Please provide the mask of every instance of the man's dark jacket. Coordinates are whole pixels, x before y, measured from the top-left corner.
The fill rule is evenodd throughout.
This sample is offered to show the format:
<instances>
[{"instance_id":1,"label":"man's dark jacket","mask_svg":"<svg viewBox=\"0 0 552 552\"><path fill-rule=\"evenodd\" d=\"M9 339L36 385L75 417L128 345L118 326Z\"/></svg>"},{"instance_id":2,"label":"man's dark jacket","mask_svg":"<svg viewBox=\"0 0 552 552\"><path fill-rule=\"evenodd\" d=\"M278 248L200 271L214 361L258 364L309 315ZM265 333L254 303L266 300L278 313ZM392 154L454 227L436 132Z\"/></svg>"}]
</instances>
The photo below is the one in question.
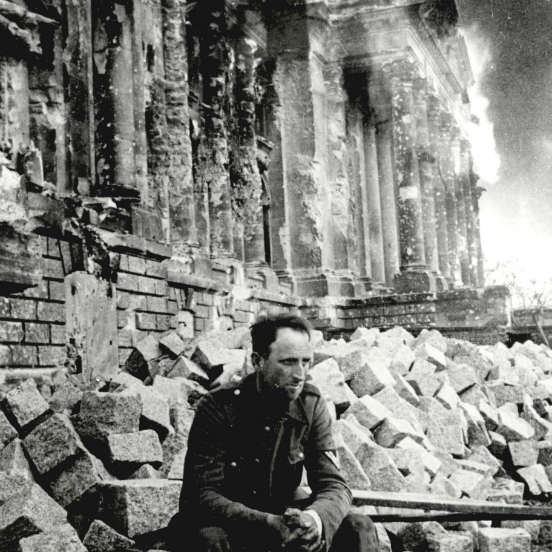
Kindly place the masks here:
<instances>
[{"instance_id":1,"label":"man's dark jacket","mask_svg":"<svg viewBox=\"0 0 552 552\"><path fill-rule=\"evenodd\" d=\"M277 416L272 413L265 396L258 393L256 375L252 374L236 386L218 390L207 395L199 402L189 436L182 491L180 499L180 518L188 528L195 527L219 526L230 532L261 528L265 525L266 513L282 514L292 502L305 465L312 496L308 508L316 511L322 520L325 549L329 546L334 535L350 508L351 494L337 465L329 411L317 388L307 383L299 397Z\"/></svg>"}]
</instances>

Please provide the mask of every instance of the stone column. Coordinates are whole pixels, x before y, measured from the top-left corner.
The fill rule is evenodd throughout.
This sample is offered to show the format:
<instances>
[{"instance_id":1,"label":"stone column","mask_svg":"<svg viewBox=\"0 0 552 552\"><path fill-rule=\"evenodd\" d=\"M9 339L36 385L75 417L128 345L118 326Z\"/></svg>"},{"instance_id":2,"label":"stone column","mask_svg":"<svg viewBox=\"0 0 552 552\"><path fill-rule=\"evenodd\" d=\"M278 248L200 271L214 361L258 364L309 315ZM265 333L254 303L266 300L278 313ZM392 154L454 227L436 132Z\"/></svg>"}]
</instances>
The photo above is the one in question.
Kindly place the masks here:
<instances>
[{"instance_id":1,"label":"stone column","mask_svg":"<svg viewBox=\"0 0 552 552\"><path fill-rule=\"evenodd\" d=\"M465 186L465 181L469 176L469 160L464 149L463 143L466 141L461 138L455 139L455 155L458 155L458 170L455 178L458 225L458 248L461 278L462 283L466 286L470 285L471 281L469 267L468 236L468 226L466 209L467 209L464 190Z\"/></svg>"},{"instance_id":2,"label":"stone column","mask_svg":"<svg viewBox=\"0 0 552 552\"><path fill-rule=\"evenodd\" d=\"M381 219L384 280L387 285L392 285L395 276L399 271L400 262L399 257L399 239L397 209L397 197L393 169L394 165L393 156L393 131L390 93L388 83L385 82L383 72L380 70L371 76L369 84L369 97L374 116L374 123L375 145L377 160L378 189L380 196L380 215ZM371 187L372 195L376 192L375 187Z\"/></svg>"},{"instance_id":3,"label":"stone column","mask_svg":"<svg viewBox=\"0 0 552 552\"><path fill-rule=\"evenodd\" d=\"M380 191L380 180L378 168L378 156L376 140L376 127L373 121L367 120L364 125L365 169L366 208L368 221L369 233L368 231L369 258L372 279L378 282L385 282L385 277L384 246L383 241L382 214L382 209Z\"/></svg>"},{"instance_id":4,"label":"stone column","mask_svg":"<svg viewBox=\"0 0 552 552\"><path fill-rule=\"evenodd\" d=\"M435 209L435 197L434 182L436 174L436 159L430 148L430 134L428 118L427 83L425 79L415 79L414 84L414 109L416 121L417 139L416 137L420 181L422 200L422 213L426 262L429 269L435 273L439 272L436 218Z\"/></svg>"},{"instance_id":5,"label":"stone column","mask_svg":"<svg viewBox=\"0 0 552 552\"><path fill-rule=\"evenodd\" d=\"M188 64L186 46L186 8L187 0L163 0L163 24L164 30L163 51L165 79L166 113L170 164L169 187L170 240L176 249L181 249L187 245L196 244L197 239L195 219L192 166L192 149L190 137L188 99L189 92L188 81Z\"/></svg>"},{"instance_id":6,"label":"stone column","mask_svg":"<svg viewBox=\"0 0 552 552\"><path fill-rule=\"evenodd\" d=\"M94 38L94 48L96 73L97 103L96 109L97 123L96 131L97 157L96 166L98 177L99 193L106 195L134 195L131 191L136 189L134 144L135 134L133 55L133 37L132 33L131 6L121 2L113 2L98 6L95 16L98 22Z\"/></svg>"},{"instance_id":7,"label":"stone column","mask_svg":"<svg viewBox=\"0 0 552 552\"><path fill-rule=\"evenodd\" d=\"M458 227L455 186L454 170L452 146L452 116L448 113L444 112L441 117L440 138L440 159L441 173L444 183L444 198L447 226L448 245L449 275L449 282L453 284L461 282L458 258L458 241L457 237L458 233Z\"/></svg>"},{"instance_id":8,"label":"stone column","mask_svg":"<svg viewBox=\"0 0 552 552\"><path fill-rule=\"evenodd\" d=\"M241 37L238 41L235 52L236 60L236 105L237 133L233 147L231 159L232 192L234 219L242 222L244 230L243 238L244 242L244 260L251 265L265 265L265 259L262 206L261 202L262 184L257 159L257 144L255 130L255 54L257 46L252 39Z\"/></svg>"},{"instance_id":9,"label":"stone column","mask_svg":"<svg viewBox=\"0 0 552 552\"><path fill-rule=\"evenodd\" d=\"M466 157L467 173L463 181L463 185L466 213L467 246L468 254L468 265L470 285L474 286L478 286L477 275L477 270L478 248L475 237L475 219L474 200L472 194L472 173L471 144L465 140L462 143L462 149L463 153Z\"/></svg>"},{"instance_id":10,"label":"stone column","mask_svg":"<svg viewBox=\"0 0 552 552\"><path fill-rule=\"evenodd\" d=\"M471 176L472 196L474 213L474 233L477 256L477 281L476 283L479 288L485 286L484 265L484 261L481 241L480 224L480 217L479 200L482 194L486 190L482 187L476 185L479 178L474 172Z\"/></svg>"},{"instance_id":11,"label":"stone column","mask_svg":"<svg viewBox=\"0 0 552 552\"><path fill-rule=\"evenodd\" d=\"M439 99L435 94L429 94L428 99L428 113L429 141L430 153L435 158L433 186L434 190L435 222L436 222L437 256L438 270L447 281L450 277L450 268L448 254L448 238L447 227L446 206L445 199L446 195L442 171L441 154L441 135L440 131L442 111Z\"/></svg>"},{"instance_id":12,"label":"stone column","mask_svg":"<svg viewBox=\"0 0 552 552\"><path fill-rule=\"evenodd\" d=\"M214 0L210 2L200 2L197 6L197 21L200 26L201 73L203 80L204 125L199 156L201 166L199 176L208 193L209 205L210 251L213 257L223 257L233 255L233 240L229 168L229 154L227 124L224 102L228 92L227 88L228 72L230 65L230 50L228 33L226 0Z\"/></svg>"},{"instance_id":13,"label":"stone column","mask_svg":"<svg viewBox=\"0 0 552 552\"><path fill-rule=\"evenodd\" d=\"M397 60L383 68L388 75L391 95L393 130L393 147L395 167L395 176L398 194L399 229L400 245L400 273L393 282L398 292L421 291L433 291L435 287L435 280L427 269L426 263L423 224L422 219L422 203L416 137L416 120L413 99L413 79L417 76L415 66L407 60Z\"/></svg>"}]
</instances>

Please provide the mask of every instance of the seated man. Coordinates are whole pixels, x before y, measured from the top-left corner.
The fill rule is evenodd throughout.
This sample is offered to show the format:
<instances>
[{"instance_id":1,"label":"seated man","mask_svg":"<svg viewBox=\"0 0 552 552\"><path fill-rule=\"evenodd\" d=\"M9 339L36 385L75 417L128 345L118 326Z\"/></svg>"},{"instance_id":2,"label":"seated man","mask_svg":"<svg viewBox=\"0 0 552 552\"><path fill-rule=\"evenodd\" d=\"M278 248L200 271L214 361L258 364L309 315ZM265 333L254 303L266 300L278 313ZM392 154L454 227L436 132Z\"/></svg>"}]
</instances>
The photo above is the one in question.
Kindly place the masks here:
<instances>
[{"instance_id":1,"label":"seated man","mask_svg":"<svg viewBox=\"0 0 552 552\"><path fill-rule=\"evenodd\" d=\"M348 514L351 503L351 494L340 471L332 436L330 414L317 388L305 381L313 357L308 323L298 316L286 315L261 319L252 326L252 361L256 371L238 384L211 392L199 402L189 437L179 512L171 522L170 537L174 552L210 552L288 550L303 552L323 551L374 552L379 548L373 523L365 516ZM302 509L292 506L301 480L304 465L312 494Z\"/></svg>"}]
</instances>

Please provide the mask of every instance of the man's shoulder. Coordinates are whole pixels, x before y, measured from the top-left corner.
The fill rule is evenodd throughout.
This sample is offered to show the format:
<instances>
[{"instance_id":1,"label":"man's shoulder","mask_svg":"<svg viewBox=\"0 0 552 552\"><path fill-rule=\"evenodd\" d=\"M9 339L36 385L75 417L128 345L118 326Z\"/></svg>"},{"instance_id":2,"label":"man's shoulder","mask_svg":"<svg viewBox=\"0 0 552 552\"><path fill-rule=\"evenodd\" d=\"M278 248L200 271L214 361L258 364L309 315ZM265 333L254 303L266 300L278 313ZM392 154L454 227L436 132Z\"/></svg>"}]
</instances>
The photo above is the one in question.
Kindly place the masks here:
<instances>
[{"instance_id":1,"label":"man's shoulder","mask_svg":"<svg viewBox=\"0 0 552 552\"><path fill-rule=\"evenodd\" d=\"M314 385L310 383L306 382L304 385L303 390L302 392L305 397L320 397L321 393L319 389Z\"/></svg>"}]
</instances>

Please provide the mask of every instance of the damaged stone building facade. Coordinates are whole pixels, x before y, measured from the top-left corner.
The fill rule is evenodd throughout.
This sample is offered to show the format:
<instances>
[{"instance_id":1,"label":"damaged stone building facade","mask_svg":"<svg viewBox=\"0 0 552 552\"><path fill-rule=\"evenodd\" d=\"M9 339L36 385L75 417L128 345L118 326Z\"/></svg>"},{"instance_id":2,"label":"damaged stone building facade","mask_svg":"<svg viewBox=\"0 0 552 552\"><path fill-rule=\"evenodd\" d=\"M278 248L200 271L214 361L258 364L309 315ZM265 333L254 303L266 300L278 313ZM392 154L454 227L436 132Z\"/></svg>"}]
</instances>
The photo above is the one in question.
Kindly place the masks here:
<instances>
[{"instance_id":1,"label":"damaged stone building facade","mask_svg":"<svg viewBox=\"0 0 552 552\"><path fill-rule=\"evenodd\" d=\"M180 328L182 335L249 324L260 310L299 310L321 329L342 333L360 325L388 327L399 324L414 330L430 326L476 339L506 324L504 288L484 289L478 202L481 191L474 174L467 132L471 119L467 90L473 79L453 0L215 0L207 3L188 0L41 0L0 0L0 133L1 137L0 214L0 364L15 376L40 368L47 372L66 362L75 371L99 378L125 362L136 340L148 332Z\"/></svg>"}]
</instances>

